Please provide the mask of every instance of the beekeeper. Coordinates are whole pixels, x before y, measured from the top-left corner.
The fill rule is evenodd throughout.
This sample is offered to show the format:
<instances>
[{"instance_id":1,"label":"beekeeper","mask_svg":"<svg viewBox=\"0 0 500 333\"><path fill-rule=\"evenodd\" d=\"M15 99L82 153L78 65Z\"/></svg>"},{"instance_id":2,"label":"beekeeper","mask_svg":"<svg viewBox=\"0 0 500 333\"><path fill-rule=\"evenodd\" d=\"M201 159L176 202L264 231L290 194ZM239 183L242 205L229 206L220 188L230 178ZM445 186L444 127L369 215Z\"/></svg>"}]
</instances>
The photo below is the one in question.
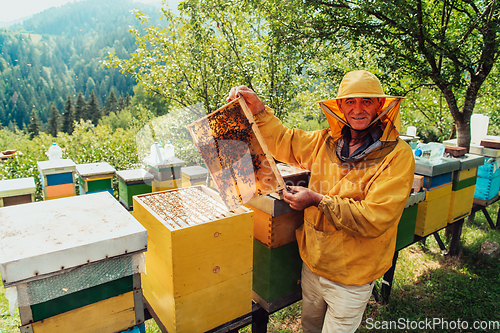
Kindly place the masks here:
<instances>
[{"instance_id":1,"label":"beekeeper","mask_svg":"<svg viewBox=\"0 0 500 333\"><path fill-rule=\"evenodd\" d=\"M400 122L399 108L402 98L385 95L377 77L369 72L360 70L347 73L341 81L336 99L318 102L329 122L329 128L315 131L307 131L286 128L269 107L263 103L254 91L244 86L232 88L227 99L228 103L241 94L249 107L272 155L279 161L311 170L309 187L292 187L292 192L284 191L284 199L295 210L304 210L304 223L296 232L301 257L304 263L302 270L302 312L301 319L304 332L354 332L361 323L363 313L372 292L374 281L382 276L391 267L395 248L398 224L412 187L414 172L414 159L410 146L399 138Z\"/></svg>"}]
</instances>

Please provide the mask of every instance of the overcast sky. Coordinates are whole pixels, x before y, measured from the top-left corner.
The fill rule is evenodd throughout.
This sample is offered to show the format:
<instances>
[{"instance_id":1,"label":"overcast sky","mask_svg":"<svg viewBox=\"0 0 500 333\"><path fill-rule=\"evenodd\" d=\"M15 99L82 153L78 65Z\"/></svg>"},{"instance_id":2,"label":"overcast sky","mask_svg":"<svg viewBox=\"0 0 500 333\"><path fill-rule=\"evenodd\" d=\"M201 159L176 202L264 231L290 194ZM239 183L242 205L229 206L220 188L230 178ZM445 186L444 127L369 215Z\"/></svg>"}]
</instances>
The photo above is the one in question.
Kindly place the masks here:
<instances>
[{"instance_id":1,"label":"overcast sky","mask_svg":"<svg viewBox=\"0 0 500 333\"><path fill-rule=\"evenodd\" d=\"M77 0L0 0L0 22L9 22L28 16L38 13L46 9L53 7L58 7L70 2L79 1ZM135 2L141 2L145 3L152 2L158 2L161 0L135 0ZM170 0L169 3L173 3Z\"/></svg>"}]
</instances>

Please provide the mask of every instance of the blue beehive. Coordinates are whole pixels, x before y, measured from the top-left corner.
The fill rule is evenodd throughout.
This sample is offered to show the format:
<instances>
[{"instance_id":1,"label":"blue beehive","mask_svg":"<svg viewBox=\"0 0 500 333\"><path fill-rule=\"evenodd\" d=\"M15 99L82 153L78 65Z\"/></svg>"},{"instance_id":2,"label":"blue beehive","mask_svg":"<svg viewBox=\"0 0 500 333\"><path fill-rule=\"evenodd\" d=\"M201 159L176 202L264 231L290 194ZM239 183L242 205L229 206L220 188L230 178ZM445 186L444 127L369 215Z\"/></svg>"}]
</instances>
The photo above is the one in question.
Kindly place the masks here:
<instances>
[{"instance_id":1,"label":"blue beehive","mask_svg":"<svg viewBox=\"0 0 500 333\"><path fill-rule=\"evenodd\" d=\"M500 188L500 159L485 157L484 164L478 167L478 171L476 183L476 187L474 197L481 200L489 200L493 198L499 194Z\"/></svg>"}]
</instances>

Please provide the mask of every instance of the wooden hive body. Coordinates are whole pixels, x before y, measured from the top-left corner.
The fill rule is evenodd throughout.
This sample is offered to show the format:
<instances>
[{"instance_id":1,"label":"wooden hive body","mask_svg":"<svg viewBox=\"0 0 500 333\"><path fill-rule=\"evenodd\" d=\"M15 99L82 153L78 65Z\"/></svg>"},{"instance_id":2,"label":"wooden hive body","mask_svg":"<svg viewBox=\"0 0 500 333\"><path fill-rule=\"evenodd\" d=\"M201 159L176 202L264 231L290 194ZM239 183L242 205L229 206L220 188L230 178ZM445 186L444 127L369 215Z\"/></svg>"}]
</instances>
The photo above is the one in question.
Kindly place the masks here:
<instances>
[{"instance_id":1,"label":"wooden hive body","mask_svg":"<svg viewBox=\"0 0 500 333\"><path fill-rule=\"evenodd\" d=\"M453 158L443 158L438 161L431 162L423 160L415 160L415 173L424 176L424 186L426 189L426 199L418 204L417 219L415 229L415 234L419 236L426 236L446 226L448 222L449 209L451 200L452 184L452 173L460 168L460 162Z\"/></svg>"},{"instance_id":2,"label":"wooden hive body","mask_svg":"<svg viewBox=\"0 0 500 333\"><path fill-rule=\"evenodd\" d=\"M44 200L47 200L72 196L76 195L75 188L75 179L76 165L71 159L55 159L57 160L52 160L37 162L41 180Z\"/></svg>"},{"instance_id":3,"label":"wooden hive body","mask_svg":"<svg viewBox=\"0 0 500 333\"><path fill-rule=\"evenodd\" d=\"M299 252L297 240L278 247L271 249L267 247L257 240L254 240L254 254L253 283L252 287L254 294L258 295L255 299L259 304L265 308L270 307L270 304L281 298L289 295L301 289L301 283L300 283L302 263Z\"/></svg>"},{"instance_id":4,"label":"wooden hive body","mask_svg":"<svg viewBox=\"0 0 500 333\"><path fill-rule=\"evenodd\" d=\"M20 178L16 179L0 180L0 207L4 207L14 205L32 202L34 201L34 195L36 191L36 186L35 181L33 177L26 178Z\"/></svg>"},{"instance_id":5,"label":"wooden hive body","mask_svg":"<svg viewBox=\"0 0 500 333\"><path fill-rule=\"evenodd\" d=\"M201 166L191 166L187 167L183 167L181 170L182 174L182 186L185 187L197 185L206 185L208 170Z\"/></svg>"},{"instance_id":6,"label":"wooden hive body","mask_svg":"<svg viewBox=\"0 0 500 333\"><path fill-rule=\"evenodd\" d=\"M0 269L4 286L17 288L22 331L38 333L63 331L68 332L120 332L144 323L144 317L139 266L144 266L142 253L147 249L147 232L109 193L99 193L86 196L76 196L55 200L31 203L21 206L4 207L0 211L1 240Z\"/></svg>"},{"instance_id":7,"label":"wooden hive body","mask_svg":"<svg viewBox=\"0 0 500 333\"><path fill-rule=\"evenodd\" d=\"M129 210L131 210L133 206L133 202L132 198L133 196L152 192L152 185L153 177L150 173L143 169L135 169L131 170L116 171L116 175L119 183L119 200L122 205Z\"/></svg>"},{"instance_id":8,"label":"wooden hive body","mask_svg":"<svg viewBox=\"0 0 500 333\"><path fill-rule=\"evenodd\" d=\"M244 204L253 198L271 193L284 188L285 184L268 149L251 113L243 99L239 98L193 123L188 126L195 145L198 149L217 188L221 197L228 208L232 210Z\"/></svg>"},{"instance_id":9,"label":"wooden hive body","mask_svg":"<svg viewBox=\"0 0 500 333\"><path fill-rule=\"evenodd\" d=\"M413 243L414 239L417 217L418 207L418 203L425 199L425 191L415 193L411 193L399 222L398 227L397 237L396 244L396 251L401 249Z\"/></svg>"},{"instance_id":10,"label":"wooden hive body","mask_svg":"<svg viewBox=\"0 0 500 333\"><path fill-rule=\"evenodd\" d=\"M76 167L79 183L80 195L93 193L104 192L108 192L113 196L113 178L116 172L116 171L109 163L105 162L96 163L78 164Z\"/></svg>"},{"instance_id":11,"label":"wooden hive body","mask_svg":"<svg viewBox=\"0 0 500 333\"><path fill-rule=\"evenodd\" d=\"M183 332L206 331L245 314L251 311L252 254L253 212L242 206L232 213L227 210L217 194L203 185L184 188L136 196L134 198L134 216L148 231L148 251L146 255L146 274L143 278L143 286L146 299L169 333ZM174 201L175 196L183 197L181 201Z\"/></svg>"},{"instance_id":12,"label":"wooden hive body","mask_svg":"<svg viewBox=\"0 0 500 333\"><path fill-rule=\"evenodd\" d=\"M484 162L484 158L482 156L470 154L466 154L462 157L456 158L460 163L460 169L453 172L453 182L448 222L451 223L455 222L469 215L471 211L473 203L478 169Z\"/></svg>"}]
</instances>

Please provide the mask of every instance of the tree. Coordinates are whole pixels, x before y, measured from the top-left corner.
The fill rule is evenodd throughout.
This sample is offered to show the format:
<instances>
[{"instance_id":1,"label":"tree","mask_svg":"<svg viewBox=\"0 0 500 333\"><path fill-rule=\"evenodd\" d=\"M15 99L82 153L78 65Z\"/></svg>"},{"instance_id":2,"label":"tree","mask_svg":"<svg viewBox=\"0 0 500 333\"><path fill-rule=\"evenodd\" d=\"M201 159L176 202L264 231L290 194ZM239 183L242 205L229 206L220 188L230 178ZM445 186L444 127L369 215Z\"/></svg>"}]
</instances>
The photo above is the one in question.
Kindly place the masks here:
<instances>
[{"instance_id":1,"label":"tree","mask_svg":"<svg viewBox=\"0 0 500 333\"><path fill-rule=\"evenodd\" d=\"M276 108L278 115L285 110L284 105L297 93L299 86L295 79L300 70L296 69L301 60L297 55L279 47L278 41L269 37L269 27L261 20L260 13L244 13L238 8L230 8L221 12L204 4L198 0L185 2L180 8L181 16L177 17L167 10L163 8L164 27L147 27L145 36L136 29L130 31L136 37L137 51L131 55L130 59L120 59L113 53L102 63L108 67L119 68L122 73L132 76L149 91L173 103L185 107L201 102L208 113L222 106L231 87L244 84L254 89ZM137 11L136 15L144 25L148 25L148 17Z\"/></svg>"},{"instance_id":2,"label":"tree","mask_svg":"<svg viewBox=\"0 0 500 333\"><path fill-rule=\"evenodd\" d=\"M66 133L71 135L73 131L74 117L73 113L74 108L72 104L71 97L72 96L68 95L65 107L63 108L67 111L63 114L63 122L62 131Z\"/></svg>"},{"instance_id":3,"label":"tree","mask_svg":"<svg viewBox=\"0 0 500 333\"><path fill-rule=\"evenodd\" d=\"M438 1L416 0L391 1L379 0L368 1L358 0L346 1L314 0L301 2L299 6L295 2L273 0L259 3L259 7L271 23L272 34L281 36L284 45L304 46L319 56L358 49L366 49L366 55L349 63L355 68L362 67L368 56L375 60L377 72L381 79L392 86L394 92L401 94L427 87L437 87L443 95L456 126L458 134L458 145L469 148L470 140L470 120L480 88L492 69L498 57L500 40L499 29L499 10L496 2L460 1ZM329 71L337 74L343 70L331 65Z\"/></svg>"},{"instance_id":4,"label":"tree","mask_svg":"<svg viewBox=\"0 0 500 333\"><path fill-rule=\"evenodd\" d=\"M54 137L57 137L59 126L58 121L59 123L59 112L55 104L52 104L52 106L49 113L48 124L47 129L48 133Z\"/></svg>"},{"instance_id":5,"label":"tree","mask_svg":"<svg viewBox=\"0 0 500 333\"><path fill-rule=\"evenodd\" d=\"M40 127L40 120L35 109L33 109L31 113L30 122L28 126L28 133L30 134L30 138L31 140L35 137L39 135Z\"/></svg>"},{"instance_id":6,"label":"tree","mask_svg":"<svg viewBox=\"0 0 500 333\"><path fill-rule=\"evenodd\" d=\"M102 116L99 104L93 90L92 89L87 105L87 111L88 119L91 120L94 125L97 125Z\"/></svg>"},{"instance_id":7,"label":"tree","mask_svg":"<svg viewBox=\"0 0 500 333\"><path fill-rule=\"evenodd\" d=\"M115 112L119 111L119 104L115 94L114 93L113 89L111 89L109 94L105 102L105 107L103 108L104 114L105 115L109 115L111 111L112 112L117 113Z\"/></svg>"},{"instance_id":8,"label":"tree","mask_svg":"<svg viewBox=\"0 0 500 333\"><path fill-rule=\"evenodd\" d=\"M85 119L86 108L87 106L82 92L78 92L74 113L74 121L75 119L78 123L81 119L86 120L88 119L86 117Z\"/></svg>"}]
</instances>

